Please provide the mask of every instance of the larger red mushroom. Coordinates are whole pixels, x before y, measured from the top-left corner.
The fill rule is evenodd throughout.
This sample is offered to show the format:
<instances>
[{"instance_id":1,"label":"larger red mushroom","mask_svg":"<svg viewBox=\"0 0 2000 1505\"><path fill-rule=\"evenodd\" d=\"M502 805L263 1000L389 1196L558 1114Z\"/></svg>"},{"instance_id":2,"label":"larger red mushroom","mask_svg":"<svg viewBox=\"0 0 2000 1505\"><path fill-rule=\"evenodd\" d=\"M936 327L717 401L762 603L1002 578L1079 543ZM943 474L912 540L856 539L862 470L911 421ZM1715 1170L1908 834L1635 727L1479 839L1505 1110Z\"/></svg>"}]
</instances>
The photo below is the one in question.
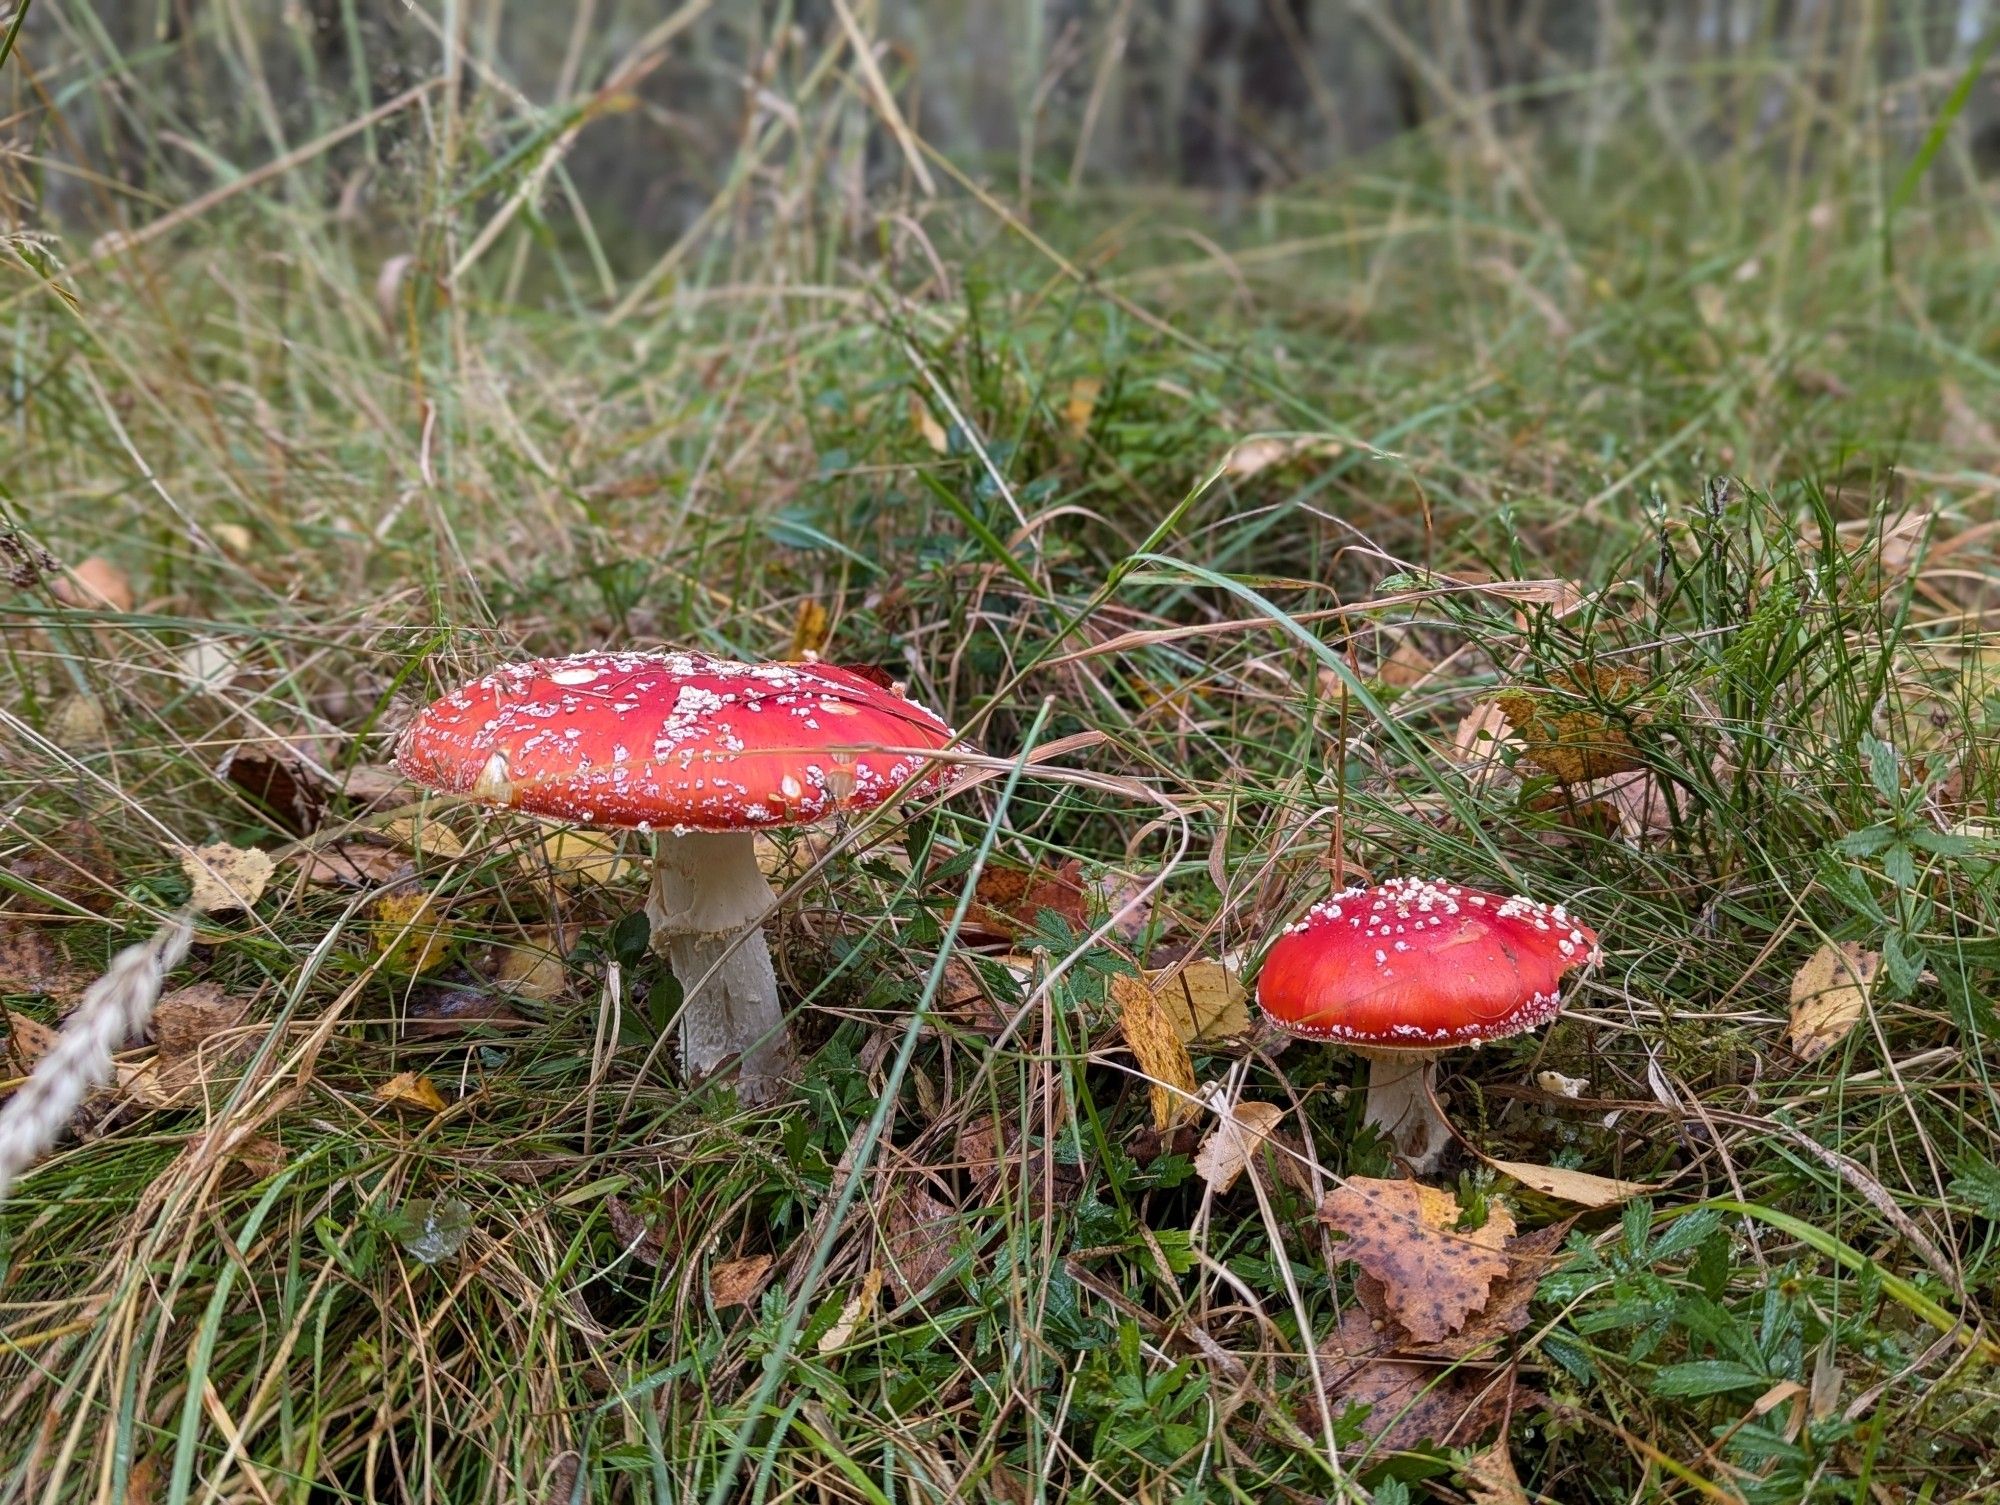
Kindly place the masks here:
<instances>
[{"instance_id":1,"label":"larger red mushroom","mask_svg":"<svg viewBox=\"0 0 2000 1505\"><path fill-rule=\"evenodd\" d=\"M1434 880L1401 879L1335 893L1286 930L1268 952L1256 986L1259 1006L1276 1025L1294 1036L1341 1043L1371 1061L1365 1121L1377 1127L1418 1174L1433 1169L1452 1136L1431 1086L1436 1058L1450 1050L1538 1029L1560 1011L1560 983L1566 972L1599 961L1596 935L1557 905L1495 895Z\"/></svg>"},{"instance_id":2,"label":"larger red mushroom","mask_svg":"<svg viewBox=\"0 0 2000 1505\"><path fill-rule=\"evenodd\" d=\"M815 662L747 664L690 652L593 654L508 665L434 702L403 732L395 756L405 774L433 788L559 820L656 832L655 860L647 905L653 944L686 989L680 1036L683 1069L697 1077L738 1056L738 1093L747 1101L765 1101L777 1091L791 1060L773 966L760 928L775 898L755 859L756 830L813 824L837 812L870 809L913 781L941 782L944 772L929 758L956 736L943 720L902 693L852 671Z\"/></svg>"}]
</instances>

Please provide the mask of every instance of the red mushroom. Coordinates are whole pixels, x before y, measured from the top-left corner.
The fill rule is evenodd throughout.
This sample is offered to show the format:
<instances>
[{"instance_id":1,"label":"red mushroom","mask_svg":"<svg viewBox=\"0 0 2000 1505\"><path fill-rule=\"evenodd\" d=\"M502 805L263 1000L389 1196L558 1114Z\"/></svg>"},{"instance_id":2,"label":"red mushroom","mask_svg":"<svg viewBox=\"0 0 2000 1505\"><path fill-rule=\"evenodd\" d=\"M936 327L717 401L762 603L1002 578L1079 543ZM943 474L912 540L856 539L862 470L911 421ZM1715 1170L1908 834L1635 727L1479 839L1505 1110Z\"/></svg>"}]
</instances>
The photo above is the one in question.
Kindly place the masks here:
<instances>
[{"instance_id":1,"label":"red mushroom","mask_svg":"<svg viewBox=\"0 0 2000 1505\"><path fill-rule=\"evenodd\" d=\"M593 654L509 665L434 702L402 734L395 757L405 773L423 784L485 802L572 822L658 833L648 905L653 944L688 991L681 1021L682 1065L698 1076L739 1055L738 1092L748 1102L772 1097L791 1060L770 954L760 928L774 897L755 859L755 830L812 824L838 811L871 808L914 780L943 781L928 756L954 740L952 728L901 692L847 670L814 662L752 665L689 652Z\"/></svg>"},{"instance_id":2,"label":"red mushroom","mask_svg":"<svg viewBox=\"0 0 2000 1505\"><path fill-rule=\"evenodd\" d=\"M1257 985L1259 1006L1278 1027L1299 1037L1340 1042L1372 1062L1364 1121L1377 1127L1419 1174L1432 1170L1452 1135L1430 1088L1435 1059L1447 1051L1536 1029L1556 1018L1563 974L1600 960L1596 935L1557 906L1498 896L1432 880L1401 879L1335 893L1286 930L1267 954Z\"/></svg>"}]
</instances>

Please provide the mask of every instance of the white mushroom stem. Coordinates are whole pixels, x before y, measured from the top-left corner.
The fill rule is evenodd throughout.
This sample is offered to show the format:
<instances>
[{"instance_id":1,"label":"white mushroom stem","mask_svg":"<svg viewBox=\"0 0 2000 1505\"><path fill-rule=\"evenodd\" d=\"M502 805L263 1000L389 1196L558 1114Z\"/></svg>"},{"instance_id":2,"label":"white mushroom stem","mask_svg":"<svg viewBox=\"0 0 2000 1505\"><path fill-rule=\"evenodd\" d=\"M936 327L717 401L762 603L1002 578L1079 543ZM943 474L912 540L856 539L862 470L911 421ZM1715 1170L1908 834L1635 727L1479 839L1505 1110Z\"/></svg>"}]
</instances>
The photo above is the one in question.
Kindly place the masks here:
<instances>
[{"instance_id":1,"label":"white mushroom stem","mask_svg":"<svg viewBox=\"0 0 2000 1505\"><path fill-rule=\"evenodd\" d=\"M761 928L775 898L757 863L752 832L659 834L646 908L653 951L665 958L686 992L679 1022L682 1067L690 1078L699 1078L738 1057L738 1092L744 1103L762 1103L777 1095L793 1060L768 947Z\"/></svg>"},{"instance_id":2,"label":"white mushroom stem","mask_svg":"<svg viewBox=\"0 0 2000 1505\"><path fill-rule=\"evenodd\" d=\"M1371 1062L1364 1117L1396 1149L1416 1175L1433 1171L1454 1134L1437 1107L1433 1085L1435 1064L1442 1051L1356 1049L1356 1053Z\"/></svg>"}]
</instances>

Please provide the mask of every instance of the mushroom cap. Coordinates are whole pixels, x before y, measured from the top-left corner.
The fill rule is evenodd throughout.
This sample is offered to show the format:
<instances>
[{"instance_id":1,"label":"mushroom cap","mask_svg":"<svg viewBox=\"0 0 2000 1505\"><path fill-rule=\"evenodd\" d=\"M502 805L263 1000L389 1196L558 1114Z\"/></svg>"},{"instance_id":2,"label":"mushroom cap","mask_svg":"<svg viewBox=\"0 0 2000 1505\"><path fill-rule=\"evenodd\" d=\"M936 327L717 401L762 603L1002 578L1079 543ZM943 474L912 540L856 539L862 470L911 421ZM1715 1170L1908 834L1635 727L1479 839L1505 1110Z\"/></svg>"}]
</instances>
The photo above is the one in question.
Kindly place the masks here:
<instances>
[{"instance_id":1,"label":"mushroom cap","mask_svg":"<svg viewBox=\"0 0 2000 1505\"><path fill-rule=\"evenodd\" d=\"M1267 954L1257 985L1258 1004L1275 1025L1294 1035L1379 1050L1437 1051L1537 1029L1558 1015L1560 979L1572 968L1598 962L1597 936L1562 909L1521 897L1504 897L1431 880L1401 879L1335 893L1286 930Z\"/></svg>"},{"instance_id":2,"label":"mushroom cap","mask_svg":"<svg viewBox=\"0 0 2000 1505\"><path fill-rule=\"evenodd\" d=\"M956 735L942 719L901 693L850 670L814 662L749 664L691 652L589 654L508 665L439 699L422 711L398 740L396 763L410 778L437 789L549 817L601 826L712 832L811 824L836 811L872 808L924 771L927 754L946 747ZM946 773L935 768L922 782L941 787Z\"/></svg>"}]
</instances>

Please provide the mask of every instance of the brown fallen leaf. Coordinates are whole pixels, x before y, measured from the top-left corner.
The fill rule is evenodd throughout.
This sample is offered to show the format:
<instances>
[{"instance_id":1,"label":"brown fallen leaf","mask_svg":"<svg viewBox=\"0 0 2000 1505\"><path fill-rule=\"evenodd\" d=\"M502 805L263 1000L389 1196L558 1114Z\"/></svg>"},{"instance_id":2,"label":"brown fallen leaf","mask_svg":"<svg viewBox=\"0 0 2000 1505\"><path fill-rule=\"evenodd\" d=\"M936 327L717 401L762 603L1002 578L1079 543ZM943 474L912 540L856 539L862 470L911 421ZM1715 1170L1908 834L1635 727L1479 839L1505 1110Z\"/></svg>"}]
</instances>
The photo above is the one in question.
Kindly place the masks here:
<instances>
[{"instance_id":1,"label":"brown fallen leaf","mask_svg":"<svg viewBox=\"0 0 2000 1505\"><path fill-rule=\"evenodd\" d=\"M1589 692L1583 690L1587 670L1582 666L1551 673L1547 690L1516 688L1497 693L1493 701L1526 744L1526 757L1563 784L1577 784L1641 768L1627 727L1645 722L1645 712L1631 708L1647 680L1641 670L1628 666L1595 665L1588 668ZM1618 709L1616 717L1598 709L1593 702L1605 702Z\"/></svg>"},{"instance_id":2,"label":"brown fallen leaf","mask_svg":"<svg viewBox=\"0 0 2000 1505\"><path fill-rule=\"evenodd\" d=\"M15 1076L28 1075L45 1054L54 1047L60 1037L58 1029L14 1010L6 1010L8 1058Z\"/></svg>"},{"instance_id":3,"label":"brown fallen leaf","mask_svg":"<svg viewBox=\"0 0 2000 1505\"><path fill-rule=\"evenodd\" d=\"M376 1100L395 1105L412 1107L433 1113L441 1112L448 1106L430 1076L403 1071L377 1088L373 1095Z\"/></svg>"},{"instance_id":4,"label":"brown fallen leaf","mask_svg":"<svg viewBox=\"0 0 2000 1505\"><path fill-rule=\"evenodd\" d=\"M33 926L0 920L0 994L50 996L63 1003L75 1000L91 980L82 970L71 966L51 938Z\"/></svg>"},{"instance_id":5,"label":"brown fallen leaf","mask_svg":"<svg viewBox=\"0 0 2000 1505\"><path fill-rule=\"evenodd\" d=\"M299 834L315 829L325 813L331 789L310 750L280 739L238 744L227 751L217 766L217 775L242 790L290 830Z\"/></svg>"},{"instance_id":6,"label":"brown fallen leaf","mask_svg":"<svg viewBox=\"0 0 2000 1505\"><path fill-rule=\"evenodd\" d=\"M65 696L52 710L48 723L49 735L61 747L71 752L106 747L112 740L110 724L102 702L97 696L81 693Z\"/></svg>"},{"instance_id":7,"label":"brown fallen leaf","mask_svg":"<svg viewBox=\"0 0 2000 1505\"><path fill-rule=\"evenodd\" d=\"M605 1203L608 1219L621 1251L639 1263L655 1269L667 1258L662 1233L654 1224L621 1198L610 1195Z\"/></svg>"},{"instance_id":8,"label":"brown fallen leaf","mask_svg":"<svg viewBox=\"0 0 2000 1505\"><path fill-rule=\"evenodd\" d=\"M1252 1031L1253 1023L1248 1006L1248 993L1236 975L1223 961L1198 959L1179 966L1150 971L1143 975L1183 1040L1191 1044L1241 1038Z\"/></svg>"},{"instance_id":9,"label":"brown fallen leaf","mask_svg":"<svg viewBox=\"0 0 2000 1505\"><path fill-rule=\"evenodd\" d=\"M1513 1463L1506 1439L1502 1437L1487 1448L1468 1459L1461 1469L1471 1505L1531 1505Z\"/></svg>"},{"instance_id":10,"label":"brown fallen leaf","mask_svg":"<svg viewBox=\"0 0 2000 1505\"><path fill-rule=\"evenodd\" d=\"M897 1300L913 1299L926 1290L950 1268L954 1255L956 1209L921 1186L899 1186L890 1194L882 1222L889 1257L883 1274Z\"/></svg>"},{"instance_id":11,"label":"brown fallen leaf","mask_svg":"<svg viewBox=\"0 0 2000 1505\"><path fill-rule=\"evenodd\" d=\"M49 892L54 898L96 913L106 913L123 895L123 884L114 855L95 822L84 818L67 822L39 844L8 865L14 875Z\"/></svg>"},{"instance_id":12,"label":"brown fallen leaf","mask_svg":"<svg viewBox=\"0 0 2000 1505\"><path fill-rule=\"evenodd\" d=\"M1513 1232L1513 1219L1499 1203L1490 1204L1487 1222L1473 1233L1456 1232L1461 1209L1448 1193L1410 1181L1351 1177L1323 1197L1318 1218L1348 1236L1337 1252L1381 1282L1388 1311L1418 1342L1436 1342L1464 1326L1469 1315L1486 1305L1493 1282L1508 1272L1509 1261L1503 1247Z\"/></svg>"},{"instance_id":13,"label":"brown fallen leaf","mask_svg":"<svg viewBox=\"0 0 2000 1505\"><path fill-rule=\"evenodd\" d=\"M1164 1132L1193 1117L1200 1107L1195 1099L1196 1081L1188 1049L1160 1001L1142 978L1129 974L1115 974L1110 980L1110 997L1119 1005L1121 1033L1147 1082L1153 1127Z\"/></svg>"},{"instance_id":14,"label":"brown fallen leaf","mask_svg":"<svg viewBox=\"0 0 2000 1505\"><path fill-rule=\"evenodd\" d=\"M919 393L912 391L909 397L910 420L912 428L932 451L941 455L949 451L949 439L946 431Z\"/></svg>"},{"instance_id":15,"label":"brown fallen leaf","mask_svg":"<svg viewBox=\"0 0 2000 1505\"><path fill-rule=\"evenodd\" d=\"M711 1297L715 1307L749 1306L763 1290L773 1265L773 1257L767 1253L717 1262L710 1270Z\"/></svg>"},{"instance_id":16,"label":"brown fallen leaf","mask_svg":"<svg viewBox=\"0 0 2000 1505\"><path fill-rule=\"evenodd\" d=\"M389 968L417 975L441 966L448 958L450 942L443 929L441 912L432 896L420 890L382 895L369 906L372 917L374 946Z\"/></svg>"},{"instance_id":17,"label":"brown fallen leaf","mask_svg":"<svg viewBox=\"0 0 2000 1505\"><path fill-rule=\"evenodd\" d=\"M525 927L516 943L495 944L483 950L475 967L496 988L524 998L544 1001L561 993L569 978L564 959L574 941L569 928L560 931L548 926Z\"/></svg>"},{"instance_id":18,"label":"brown fallen leaf","mask_svg":"<svg viewBox=\"0 0 2000 1505\"><path fill-rule=\"evenodd\" d=\"M1357 1305L1346 1308L1338 1327L1321 1343L1317 1357L1330 1401L1370 1408L1362 1428L1369 1456L1414 1449L1425 1444L1444 1447L1475 1447L1502 1428L1509 1412L1509 1370L1396 1356L1364 1309Z\"/></svg>"},{"instance_id":19,"label":"brown fallen leaf","mask_svg":"<svg viewBox=\"0 0 2000 1505\"><path fill-rule=\"evenodd\" d=\"M1229 1191L1282 1119L1283 1109L1272 1103L1252 1101L1236 1103L1227 1116L1221 1117L1202 1142L1195 1156L1194 1167L1198 1175L1220 1196Z\"/></svg>"},{"instance_id":20,"label":"brown fallen leaf","mask_svg":"<svg viewBox=\"0 0 2000 1505\"><path fill-rule=\"evenodd\" d=\"M1384 1343L1405 1357L1433 1359L1495 1358L1503 1340L1527 1327L1537 1287L1554 1263L1574 1221L1572 1217L1508 1240L1506 1245L1507 1271L1491 1285L1484 1307L1469 1315L1463 1327L1434 1342L1421 1342L1394 1320L1383 1285L1364 1270L1355 1272L1355 1297L1378 1323Z\"/></svg>"},{"instance_id":21,"label":"brown fallen leaf","mask_svg":"<svg viewBox=\"0 0 2000 1505\"><path fill-rule=\"evenodd\" d=\"M1080 1195L1084 1182L1084 1168L1050 1157L1044 1148L1021 1149L1014 1126L980 1115L961 1128L955 1140L955 1161L965 1170L979 1199L998 1200L1002 1179L1008 1182L1012 1195L1024 1201L1031 1216L1044 1216L1050 1205L1068 1205Z\"/></svg>"},{"instance_id":22,"label":"brown fallen leaf","mask_svg":"<svg viewBox=\"0 0 2000 1505\"><path fill-rule=\"evenodd\" d=\"M1422 682L1437 666L1411 636L1404 636L1380 665L1376 675L1382 683L1393 689L1408 689Z\"/></svg>"},{"instance_id":23,"label":"brown fallen leaf","mask_svg":"<svg viewBox=\"0 0 2000 1505\"><path fill-rule=\"evenodd\" d=\"M414 869L407 855L394 847L358 839L345 839L327 846L297 851L285 860L302 869L306 882L318 886L370 887L388 883L412 874Z\"/></svg>"},{"instance_id":24,"label":"brown fallen leaf","mask_svg":"<svg viewBox=\"0 0 2000 1505\"><path fill-rule=\"evenodd\" d=\"M155 1008L151 1025L157 1048L152 1058L118 1070L120 1085L134 1100L152 1107L181 1107L197 1101L206 1085L241 1073L232 1071L256 1049L251 1032L237 1032L248 1012L251 1000L233 996L217 983L201 982L165 994Z\"/></svg>"},{"instance_id":25,"label":"brown fallen leaf","mask_svg":"<svg viewBox=\"0 0 2000 1505\"><path fill-rule=\"evenodd\" d=\"M189 904L199 913L208 914L235 909L250 910L261 897L276 867L268 854L255 848L239 848L225 842L202 847L180 849L180 864L191 885Z\"/></svg>"},{"instance_id":26,"label":"brown fallen leaf","mask_svg":"<svg viewBox=\"0 0 2000 1505\"><path fill-rule=\"evenodd\" d=\"M854 1293L844 1304L836 1320L818 1340L816 1348L821 1355L831 1354L845 1346L873 1314L883 1282L883 1271L878 1267L869 1270Z\"/></svg>"},{"instance_id":27,"label":"brown fallen leaf","mask_svg":"<svg viewBox=\"0 0 2000 1505\"><path fill-rule=\"evenodd\" d=\"M107 610L127 614L134 609L136 598L128 577L121 568L101 556L92 555L63 573L53 575L49 582L51 592L60 604L74 609Z\"/></svg>"},{"instance_id":28,"label":"brown fallen leaf","mask_svg":"<svg viewBox=\"0 0 2000 1505\"><path fill-rule=\"evenodd\" d=\"M1056 866L1038 866L1033 869L990 864L980 874L966 924L1002 939L1010 939L1034 927L1041 913L1048 910L1064 919L1073 929L1084 929L1088 911L1080 860L1071 858Z\"/></svg>"},{"instance_id":29,"label":"brown fallen leaf","mask_svg":"<svg viewBox=\"0 0 2000 1505\"><path fill-rule=\"evenodd\" d=\"M1800 1060L1810 1062L1842 1042L1866 1012L1872 983L1880 967L1880 956L1854 942L1822 944L1795 974L1790 988L1791 1010L1787 1039Z\"/></svg>"},{"instance_id":30,"label":"brown fallen leaf","mask_svg":"<svg viewBox=\"0 0 2000 1505\"><path fill-rule=\"evenodd\" d=\"M403 1033L406 1039L453 1037L479 1026L495 1027L524 1026L530 1023L498 997L475 988L435 988L426 991L412 1002L406 1012Z\"/></svg>"},{"instance_id":31,"label":"brown fallen leaf","mask_svg":"<svg viewBox=\"0 0 2000 1505\"><path fill-rule=\"evenodd\" d=\"M393 764L359 764L347 770L339 779L339 792L345 798L364 809L398 798L411 788L408 779Z\"/></svg>"},{"instance_id":32,"label":"brown fallen leaf","mask_svg":"<svg viewBox=\"0 0 2000 1505\"><path fill-rule=\"evenodd\" d=\"M1487 1164L1535 1191L1586 1208L1599 1209L1612 1206L1659 1189L1659 1183L1639 1183L1558 1167L1519 1162L1488 1159Z\"/></svg>"}]
</instances>

